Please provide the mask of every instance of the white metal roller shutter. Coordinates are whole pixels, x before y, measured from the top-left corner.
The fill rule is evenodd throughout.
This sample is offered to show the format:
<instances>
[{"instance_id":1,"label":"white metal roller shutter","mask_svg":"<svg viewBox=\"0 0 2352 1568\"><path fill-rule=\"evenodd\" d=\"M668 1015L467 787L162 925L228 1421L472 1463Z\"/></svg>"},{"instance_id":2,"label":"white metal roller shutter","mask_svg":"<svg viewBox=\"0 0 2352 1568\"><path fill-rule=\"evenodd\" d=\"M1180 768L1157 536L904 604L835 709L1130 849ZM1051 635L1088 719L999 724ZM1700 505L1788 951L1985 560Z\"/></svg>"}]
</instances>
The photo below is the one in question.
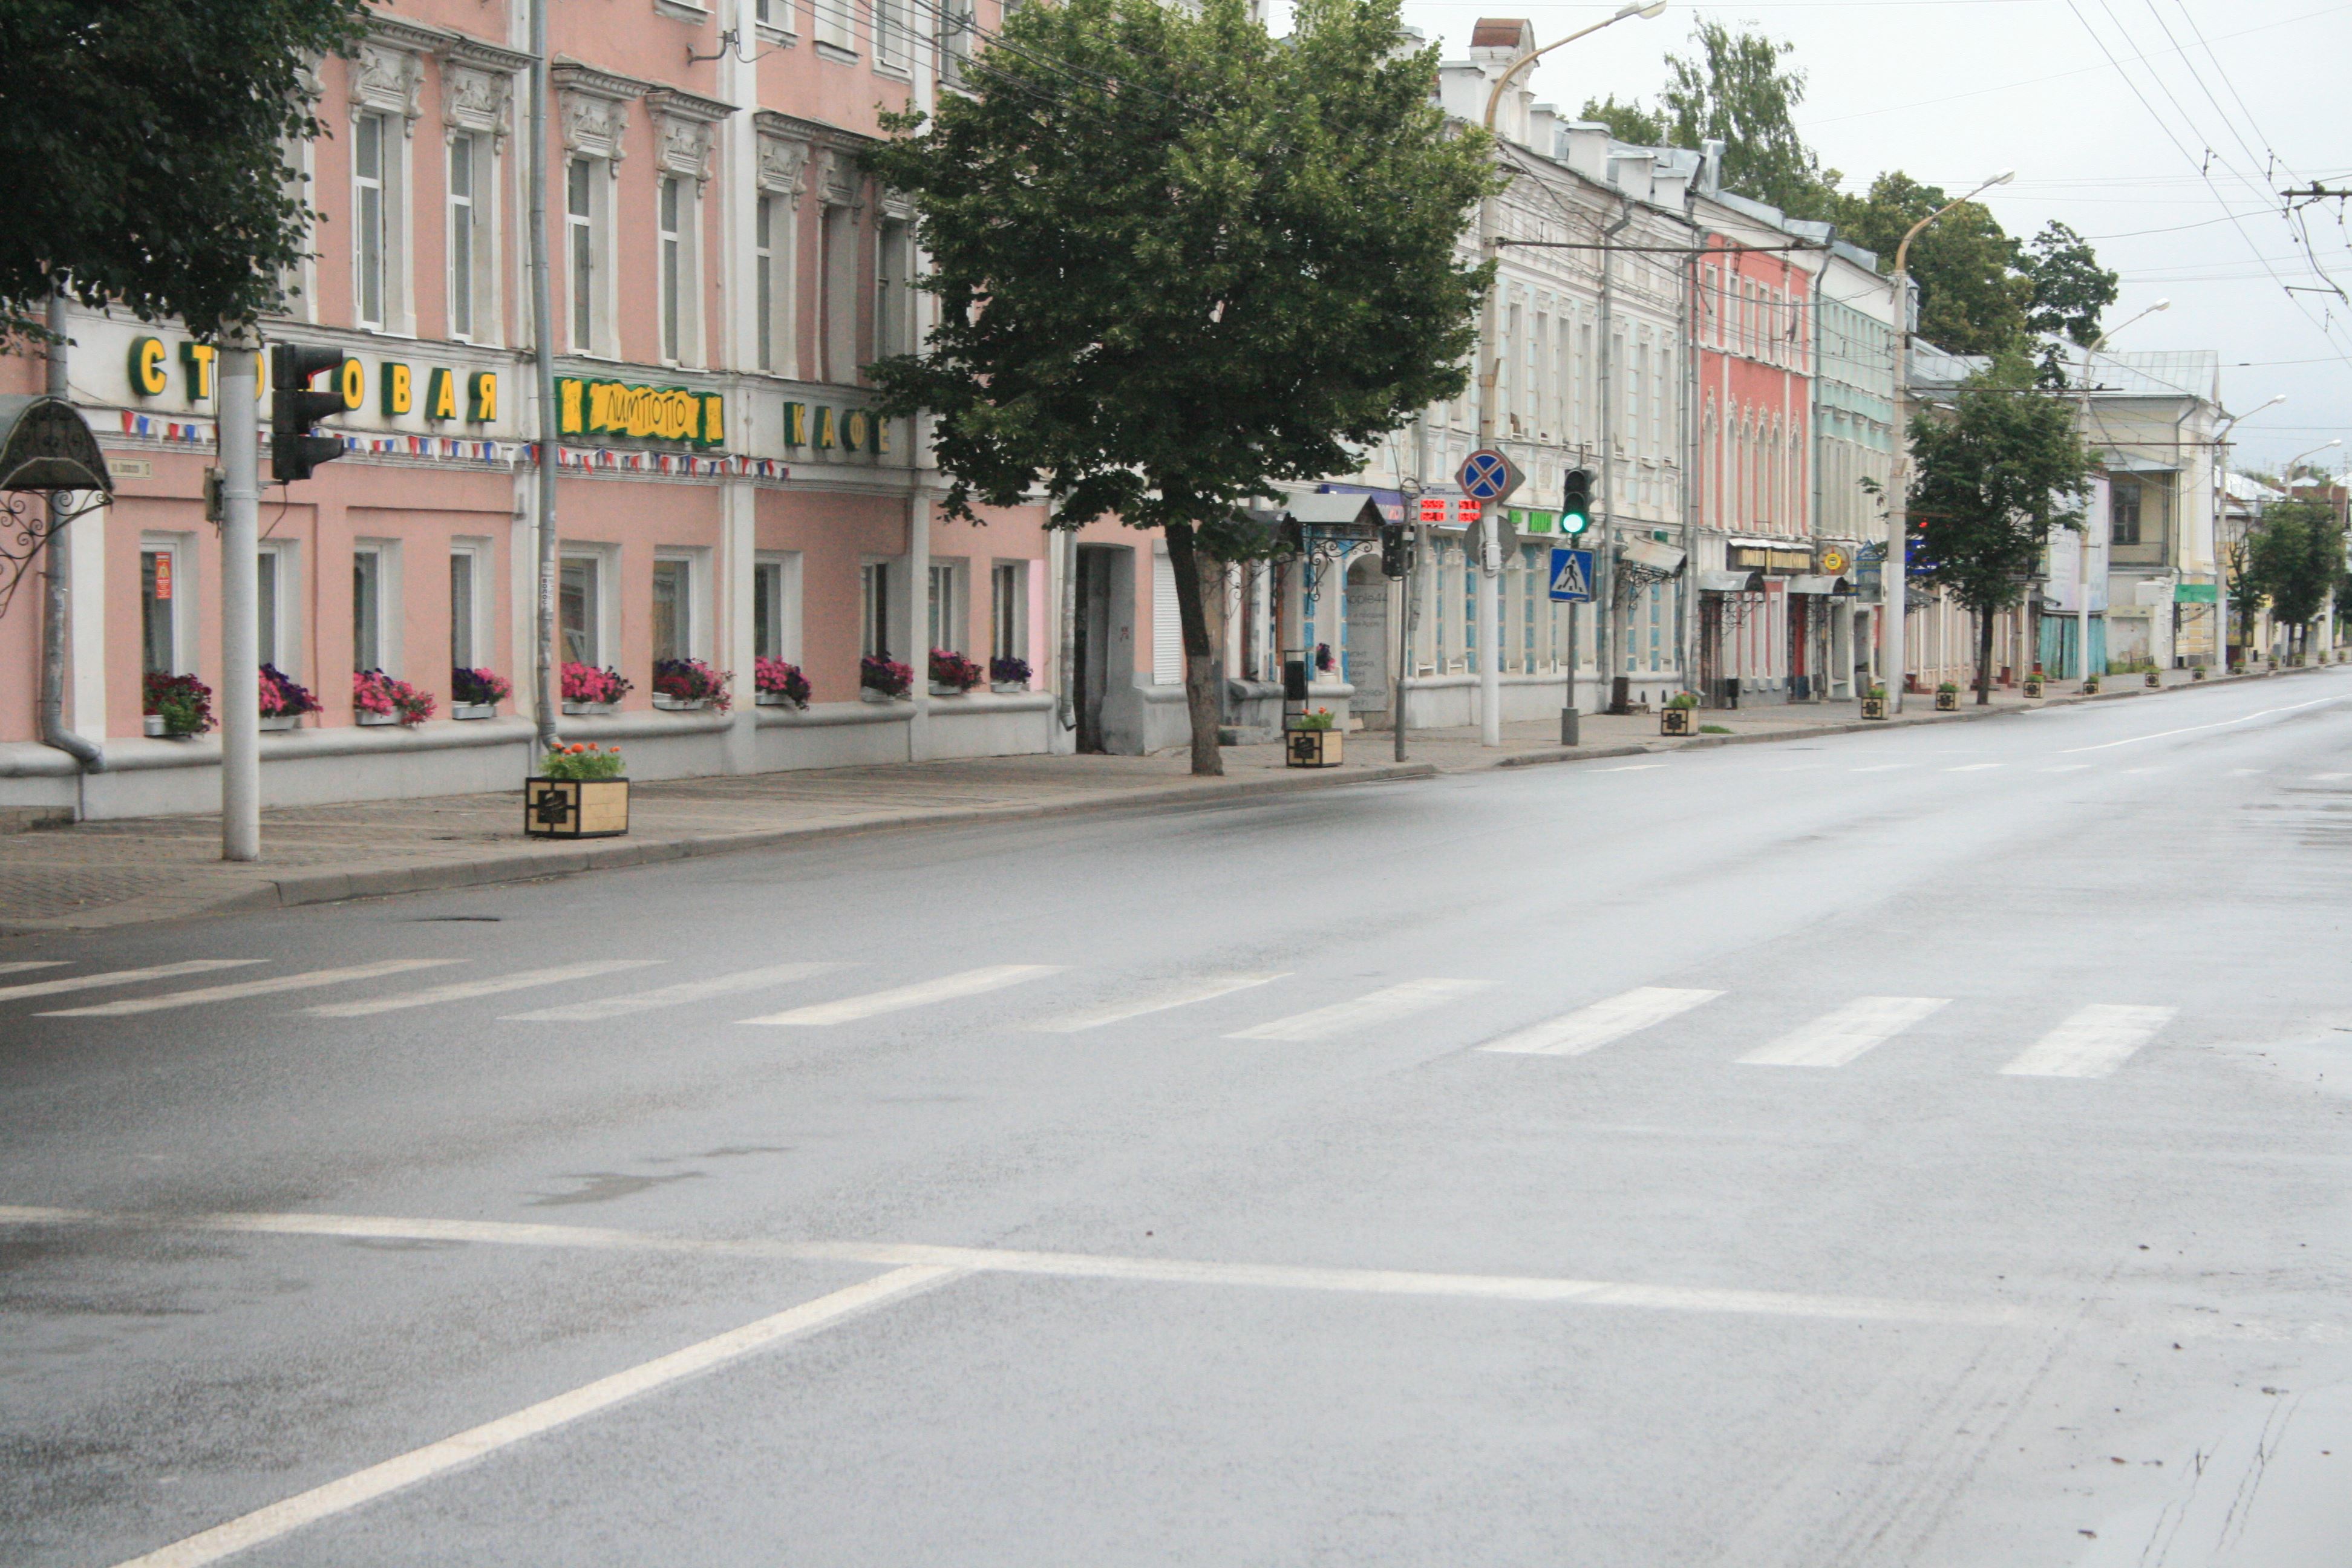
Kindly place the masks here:
<instances>
[{"instance_id":1,"label":"white metal roller shutter","mask_svg":"<svg viewBox=\"0 0 2352 1568\"><path fill-rule=\"evenodd\" d=\"M1170 557L1162 551L1155 551L1153 557L1152 629L1154 682L1160 685L1181 685L1183 680L1182 640L1177 603L1175 574Z\"/></svg>"}]
</instances>

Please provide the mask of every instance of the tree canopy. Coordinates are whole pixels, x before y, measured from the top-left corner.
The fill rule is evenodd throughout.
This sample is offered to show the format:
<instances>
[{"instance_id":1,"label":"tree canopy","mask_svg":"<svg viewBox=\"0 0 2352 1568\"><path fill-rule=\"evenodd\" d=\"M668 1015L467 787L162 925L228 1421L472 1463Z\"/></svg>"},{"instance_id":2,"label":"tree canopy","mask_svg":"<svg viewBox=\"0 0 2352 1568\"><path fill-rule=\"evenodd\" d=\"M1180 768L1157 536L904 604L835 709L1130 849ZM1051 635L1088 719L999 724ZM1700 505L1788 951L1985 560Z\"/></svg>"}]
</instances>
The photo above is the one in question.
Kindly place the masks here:
<instances>
[{"instance_id":1,"label":"tree canopy","mask_svg":"<svg viewBox=\"0 0 2352 1568\"><path fill-rule=\"evenodd\" d=\"M2346 534L2334 508L2326 501L2295 500L2274 502L2266 508L2247 542L2243 584L2269 602L2274 621L2298 628L2318 618L2345 569Z\"/></svg>"},{"instance_id":2,"label":"tree canopy","mask_svg":"<svg viewBox=\"0 0 2352 1568\"><path fill-rule=\"evenodd\" d=\"M1205 0L1197 12L1149 0L1070 0L1015 11L973 75L971 93L943 95L934 117L895 115L868 167L917 203L919 240L935 266L916 286L938 297L940 319L919 351L872 367L889 414L929 413L951 515L1022 501L1042 486L1062 527L1112 514L1132 527L1164 529L1178 584L1198 770L1216 772L1215 701L1194 552L1220 561L1263 552L1268 540L1237 515L1253 498L1358 466L1356 451L1462 388L1489 268L1465 264L1456 243L1496 176L1484 133L1451 132L1431 96L1435 51L1410 52L1395 0L1301 0L1290 37L1276 42L1239 0Z\"/></svg>"}]
</instances>

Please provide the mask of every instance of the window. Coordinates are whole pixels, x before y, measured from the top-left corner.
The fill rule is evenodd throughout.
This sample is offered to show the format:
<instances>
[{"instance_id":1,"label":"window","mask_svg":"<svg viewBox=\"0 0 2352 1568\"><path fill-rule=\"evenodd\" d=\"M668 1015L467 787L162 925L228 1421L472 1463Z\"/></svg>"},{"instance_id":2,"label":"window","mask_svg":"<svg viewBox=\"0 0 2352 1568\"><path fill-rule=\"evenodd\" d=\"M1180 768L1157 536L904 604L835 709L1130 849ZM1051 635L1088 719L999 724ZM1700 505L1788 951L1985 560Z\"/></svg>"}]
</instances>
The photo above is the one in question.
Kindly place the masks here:
<instances>
[{"instance_id":1,"label":"window","mask_svg":"<svg viewBox=\"0 0 2352 1568\"><path fill-rule=\"evenodd\" d=\"M1028 651L1028 563L1024 562L998 562L992 566L991 576L992 626L990 650L992 658L1026 658Z\"/></svg>"},{"instance_id":2,"label":"window","mask_svg":"<svg viewBox=\"0 0 2352 1568\"><path fill-rule=\"evenodd\" d=\"M383 602L385 581L383 552L378 547L362 547L353 555L352 644L352 668L355 672L383 668L386 642L383 634L385 620Z\"/></svg>"},{"instance_id":3,"label":"window","mask_svg":"<svg viewBox=\"0 0 2352 1568\"><path fill-rule=\"evenodd\" d=\"M681 290L680 180L676 176L663 176L658 184L658 217L661 357L666 363L677 363L682 357L680 297Z\"/></svg>"},{"instance_id":4,"label":"window","mask_svg":"<svg viewBox=\"0 0 2352 1568\"><path fill-rule=\"evenodd\" d=\"M787 0L753 0L753 18L757 25L784 29L788 27Z\"/></svg>"},{"instance_id":5,"label":"window","mask_svg":"<svg viewBox=\"0 0 2352 1568\"><path fill-rule=\"evenodd\" d=\"M593 666L602 666L602 561L595 556L566 556L560 564L559 613L562 662L575 662Z\"/></svg>"},{"instance_id":6,"label":"window","mask_svg":"<svg viewBox=\"0 0 2352 1568\"><path fill-rule=\"evenodd\" d=\"M257 601L258 660L292 674L298 664L299 648L295 612L299 599L299 583L295 572L295 545L285 542L263 542L257 552Z\"/></svg>"},{"instance_id":7,"label":"window","mask_svg":"<svg viewBox=\"0 0 2352 1568\"><path fill-rule=\"evenodd\" d=\"M143 673L179 674L178 596L183 587L176 567L180 552L173 544L153 543L142 548L141 558L141 587Z\"/></svg>"},{"instance_id":8,"label":"window","mask_svg":"<svg viewBox=\"0 0 2352 1568\"><path fill-rule=\"evenodd\" d=\"M909 352L913 347L909 332L912 298L908 287L908 226L901 222L884 222L878 226L876 261L876 357Z\"/></svg>"},{"instance_id":9,"label":"window","mask_svg":"<svg viewBox=\"0 0 2352 1568\"><path fill-rule=\"evenodd\" d=\"M652 582L651 637L655 663L692 658L692 637L690 589L691 563L679 559L658 559L654 563Z\"/></svg>"},{"instance_id":10,"label":"window","mask_svg":"<svg viewBox=\"0 0 2352 1568\"><path fill-rule=\"evenodd\" d=\"M874 55L877 65L901 69L908 68L909 51L906 11L907 0L873 0L874 35Z\"/></svg>"},{"instance_id":11,"label":"window","mask_svg":"<svg viewBox=\"0 0 2352 1568\"><path fill-rule=\"evenodd\" d=\"M964 597L964 565L961 562L934 561L929 567L927 622L927 647L963 653L968 637L969 616Z\"/></svg>"},{"instance_id":12,"label":"window","mask_svg":"<svg viewBox=\"0 0 2352 1568\"><path fill-rule=\"evenodd\" d=\"M474 668L480 663L480 616L487 604L481 554L472 547L454 549L450 557L449 609L450 662L453 668Z\"/></svg>"},{"instance_id":13,"label":"window","mask_svg":"<svg viewBox=\"0 0 2352 1568\"><path fill-rule=\"evenodd\" d=\"M477 266L477 218L474 195L477 139L472 133L459 133L450 139L448 183L449 283L449 331L452 337L470 340L475 334L475 276Z\"/></svg>"},{"instance_id":14,"label":"window","mask_svg":"<svg viewBox=\"0 0 2352 1568\"><path fill-rule=\"evenodd\" d=\"M937 68L940 80L946 85L961 85L971 55L973 17L972 0L940 0L935 14L940 17Z\"/></svg>"},{"instance_id":15,"label":"window","mask_svg":"<svg viewBox=\"0 0 2352 1568\"><path fill-rule=\"evenodd\" d=\"M361 326L380 329L385 325L388 263L386 163L386 116L373 113L359 116L354 129L353 163L356 280L355 298L357 321Z\"/></svg>"},{"instance_id":16,"label":"window","mask_svg":"<svg viewBox=\"0 0 2352 1568\"><path fill-rule=\"evenodd\" d=\"M1646 345L1633 344L1630 356L1623 363L1627 364L1622 416L1623 425L1628 445L1638 450L1641 443L1642 423L1641 416L1643 367L1647 355ZM1625 346L1620 340L1621 350Z\"/></svg>"},{"instance_id":17,"label":"window","mask_svg":"<svg viewBox=\"0 0 2352 1568\"><path fill-rule=\"evenodd\" d=\"M754 280L757 369L772 373L776 369L773 324L775 300L775 276L774 224L776 197L762 194L756 198L754 229Z\"/></svg>"},{"instance_id":18,"label":"window","mask_svg":"<svg viewBox=\"0 0 2352 1568\"><path fill-rule=\"evenodd\" d=\"M819 336L824 358L821 379L833 383L853 383L856 380L857 247L855 210L847 205L826 205L821 216L819 276L821 289Z\"/></svg>"},{"instance_id":19,"label":"window","mask_svg":"<svg viewBox=\"0 0 2352 1568\"><path fill-rule=\"evenodd\" d=\"M265 548L257 552L256 607L257 611L257 655L259 664L279 666L278 626L280 596L278 587L280 561L277 552Z\"/></svg>"},{"instance_id":20,"label":"window","mask_svg":"<svg viewBox=\"0 0 2352 1568\"><path fill-rule=\"evenodd\" d=\"M753 645L755 657L797 661L801 656L801 557L797 552L757 559L753 571Z\"/></svg>"},{"instance_id":21,"label":"window","mask_svg":"<svg viewBox=\"0 0 2352 1568\"><path fill-rule=\"evenodd\" d=\"M862 653L868 657L886 658L891 657L890 617L889 608L891 569L887 562L873 562L862 566Z\"/></svg>"},{"instance_id":22,"label":"window","mask_svg":"<svg viewBox=\"0 0 2352 1568\"><path fill-rule=\"evenodd\" d=\"M1496 393L1497 435L1518 434L1520 413L1525 405L1525 392L1518 371L1516 347L1522 339L1522 308L1515 304L1507 308L1503 342L1492 349L1497 363L1498 383Z\"/></svg>"},{"instance_id":23,"label":"window","mask_svg":"<svg viewBox=\"0 0 2352 1568\"><path fill-rule=\"evenodd\" d=\"M575 157L567 165L566 194L569 268L567 286L570 303L570 350L576 353L594 353L598 343L596 294L603 285L597 263L598 242L597 209L600 205L595 177L595 161Z\"/></svg>"},{"instance_id":24,"label":"window","mask_svg":"<svg viewBox=\"0 0 2352 1568\"><path fill-rule=\"evenodd\" d=\"M2136 545L2141 542L2142 490L2139 481L2117 478L2110 481L2110 542L2118 545Z\"/></svg>"},{"instance_id":25,"label":"window","mask_svg":"<svg viewBox=\"0 0 2352 1568\"><path fill-rule=\"evenodd\" d=\"M856 45L854 27L856 14L854 6L845 0L814 0L812 10L814 34L818 44L846 51L854 51Z\"/></svg>"}]
</instances>

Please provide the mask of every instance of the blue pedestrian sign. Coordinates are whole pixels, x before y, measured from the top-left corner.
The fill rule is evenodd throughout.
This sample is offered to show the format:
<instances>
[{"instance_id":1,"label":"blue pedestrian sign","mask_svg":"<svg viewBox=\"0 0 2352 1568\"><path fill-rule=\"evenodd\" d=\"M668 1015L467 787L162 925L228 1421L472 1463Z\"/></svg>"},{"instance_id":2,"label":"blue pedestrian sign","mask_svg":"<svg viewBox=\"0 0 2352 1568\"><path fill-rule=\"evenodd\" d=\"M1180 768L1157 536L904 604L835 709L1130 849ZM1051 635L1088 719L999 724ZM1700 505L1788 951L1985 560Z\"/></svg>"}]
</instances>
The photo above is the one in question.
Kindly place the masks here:
<instances>
[{"instance_id":1,"label":"blue pedestrian sign","mask_svg":"<svg viewBox=\"0 0 2352 1568\"><path fill-rule=\"evenodd\" d=\"M1550 566L1549 598L1555 602L1590 602L1593 599L1592 588L1594 551L1556 548L1549 552Z\"/></svg>"},{"instance_id":2,"label":"blue pedestrian sign","mask_svg":"<svg viewBox=\"0 0 2352 1568\"><path fill-rule=\"evenodd\" d=\"M1505 500L1522 485L1525 476L1504 453L1491 448L1482 448L1470 454L1458 472L1457 478L1465 494L1482 502Z\"/></svg>"}]
</instances>

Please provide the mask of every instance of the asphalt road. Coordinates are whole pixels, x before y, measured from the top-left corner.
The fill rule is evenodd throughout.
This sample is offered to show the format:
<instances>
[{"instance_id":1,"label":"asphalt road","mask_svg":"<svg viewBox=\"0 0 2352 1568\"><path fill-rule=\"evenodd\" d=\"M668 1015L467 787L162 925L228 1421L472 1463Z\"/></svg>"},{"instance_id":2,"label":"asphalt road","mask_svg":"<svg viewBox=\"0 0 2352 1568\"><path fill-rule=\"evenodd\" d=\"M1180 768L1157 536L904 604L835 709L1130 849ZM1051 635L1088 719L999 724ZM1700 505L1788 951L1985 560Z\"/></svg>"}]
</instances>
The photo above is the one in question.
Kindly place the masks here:
<instances>
[{"instance_id":1,"label":"asphalt road","mask_svg":"<svg viewBox=\"0 0 2352 1568\"><path fill-rule=\"evenodd\" d=\"M2193 1565L2352 1561L2352 670L1945 726L1360 787L1252 804L877 837L550 882L1 945L0 1142L0 1562L62 1565L999 1564Z\"/></svg>"}]
</instances>

